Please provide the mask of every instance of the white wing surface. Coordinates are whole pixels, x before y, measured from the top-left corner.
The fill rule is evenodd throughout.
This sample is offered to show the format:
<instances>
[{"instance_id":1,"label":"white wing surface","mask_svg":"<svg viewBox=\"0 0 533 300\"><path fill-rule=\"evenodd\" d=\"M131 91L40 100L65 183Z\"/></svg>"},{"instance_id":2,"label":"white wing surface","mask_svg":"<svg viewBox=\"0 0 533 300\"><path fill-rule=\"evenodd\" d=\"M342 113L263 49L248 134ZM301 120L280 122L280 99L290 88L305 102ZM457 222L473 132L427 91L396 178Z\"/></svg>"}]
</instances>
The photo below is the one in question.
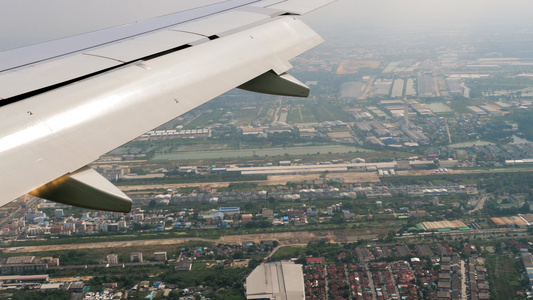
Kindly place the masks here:
<instances>
[{"instance_id":1,"label":"white wing surface","mask_svg":"<svg viewBox=\"0 0 533 300\"><path fill-rule=\"evenodd\" d=\"M0 52L0 206L24 194L30 193L55 201L89 208L128 212L131 207L131 200L119 190L86 166L103 154L235 87L266 93L306 97L309 89L286 73L291 67L289 60L321 43L322 39L295 16L317 8L334 0L232 0L220 1L196 0L196 7L149 20L22 48Z\"/></svg>"}]
</instances>

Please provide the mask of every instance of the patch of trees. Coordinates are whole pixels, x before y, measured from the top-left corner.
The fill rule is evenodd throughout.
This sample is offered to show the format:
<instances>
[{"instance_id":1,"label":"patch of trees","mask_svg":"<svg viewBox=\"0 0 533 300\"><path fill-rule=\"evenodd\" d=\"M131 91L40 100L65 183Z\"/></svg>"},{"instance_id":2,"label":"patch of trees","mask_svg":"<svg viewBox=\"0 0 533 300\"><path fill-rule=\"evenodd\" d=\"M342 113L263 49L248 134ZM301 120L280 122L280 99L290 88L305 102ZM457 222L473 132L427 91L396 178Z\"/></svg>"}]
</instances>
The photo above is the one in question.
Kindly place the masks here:
<instances>
[{"instance_id":1,"label":"patch of trees","mask_svg":"<svg viewBox=\"0 0 533 300\"><path fill-rule=\"evenodd\" d=\"M531 184L533 181L533 172L527 172L519 171L517 172L513 172L490 174L486 174L485 178L481 179L478 184L478 188L485 189L489 193L498 193L502 194L509 193L524 193L531 194ZM527 200L533 200L530 194Z\"/></svg>"},{"instance_id":2,"label":"patch of trees","mask_svg":"<svg viewBox=\"0 0 533 300\"><path fill-rule=\"evenodd\" d=\"M63 290L59 290L61 289L55 290L45 291L41 292L40 290L30 290L25 289L21 290L13 290L13 296L9 299L28 300L66 300L70 299L70 292Z\"/></svg>"},{"instance_id":3,"label":"patch of trees","mask_svg":"<svg viewBox=\"0 0 533 300\"><path fill-rule=\"evenodd\" d=\"M177 272L173 270L167 270L160 275L162 281L171 284L176 284L180 289L202 285L207 286L215 287L216 289L224 287L242 287L243 283L243 278L248 270L244 268L226 268L222 271L217 268L209 268L211 269L193 270L189 272Z\"/></svg>"}]
</instances>

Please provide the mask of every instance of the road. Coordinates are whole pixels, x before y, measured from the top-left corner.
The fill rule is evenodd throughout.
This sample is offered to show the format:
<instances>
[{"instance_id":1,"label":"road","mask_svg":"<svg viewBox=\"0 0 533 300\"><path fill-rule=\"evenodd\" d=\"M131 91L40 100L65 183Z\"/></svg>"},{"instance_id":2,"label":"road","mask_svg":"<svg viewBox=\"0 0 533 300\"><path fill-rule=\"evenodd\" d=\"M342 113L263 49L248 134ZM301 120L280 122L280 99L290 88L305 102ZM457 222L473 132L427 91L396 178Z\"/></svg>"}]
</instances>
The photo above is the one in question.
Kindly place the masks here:
<instances>
[{"instance_id":1,"label":"road","mask_svg":"<svg viewBox=\"0 0 533 300\"><path fill-rule=\"evenodd\" d=\"M372 273L367 268L366 273L368 280L369 285L368 285L370 289L372 297L372 300L377 300L376 290L375 289L374 282L372 277Z\"/></svg>"},{"instance_id":2,"label":"road","mask_svg":"<svg viewBox=\"0 0 533 300\"><path fill-rule=\"evenodd\" d=\"M444 120L447 134L449 143L451 144L452 143L451 136L448 124L446 117Z\"/></svg>"},{"instance_id":3,"label":"road","mask_svg":"<svg viewBox=\"0 0 533 300\"><path fill-rule=\"evenodd\" d=\"M465 266L465 262L462 258L461 261L461 299L463 300L467 300L466 285L466 275Z\"/></svg>"},{"instance_id":4,"label":"road","mask_svg":"<svg viewBox=\"0 0 533 300\"><path fill-rule=\"evenodd\" d=\"M484 206L486 201L491 195L483 195L480 200L479 200L474 208L467 213L472 214L474 214L473 213L482 209L483 209Z\"/></svg>"},{"instance_id":5,"label":"road","mask_svg":"<svg viewBox=\"0 0 533 300\"><path fill-rule=\"evenodd\" d=\"M375 76L371 76L368 81L368 83L365 89L361 95L360 99L364 100L365 99L369 97L372 90L373 83L375 79Z\"/></svg>"},{"instance_id":6,"label":"road","mask_svg":"<svg viewBox=\"0 0 533 300\"><path fill-rule=\"evenodd\" d=\"M287 245L306 245L312 241L317 241L326 239L331 242L341 242L345 240L338 238L338 233L334 231L325 230L323 231L309 231L271 233L232 235L227 235L214 240L209 239L189 237L161 239L120 241L76 244L46 245L13 247L0 248L5 253L27 253L32 252L55 251L90 249L133 247L139 247L157 245L170 245L179 244L190 241L200 241L225 244L241 244L245 242L250 242L259 243L262 241L278 241L280 246ZM378 233L375 234L362 236L367 239L377 237Z\"/></svg>"}]
</instances>

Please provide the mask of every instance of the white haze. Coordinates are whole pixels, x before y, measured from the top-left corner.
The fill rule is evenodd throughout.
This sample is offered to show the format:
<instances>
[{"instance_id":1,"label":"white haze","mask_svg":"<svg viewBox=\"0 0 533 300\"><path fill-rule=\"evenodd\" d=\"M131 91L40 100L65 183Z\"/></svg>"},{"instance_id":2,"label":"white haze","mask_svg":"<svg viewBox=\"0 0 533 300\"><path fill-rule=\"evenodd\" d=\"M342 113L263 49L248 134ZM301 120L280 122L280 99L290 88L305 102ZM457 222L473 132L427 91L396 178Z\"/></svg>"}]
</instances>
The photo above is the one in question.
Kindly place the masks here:
<instances>
[{"instance_id":1,"label":"white haze","mask_svg":"<svg viewBox=\"0 0 533 300\"><path fill-rule=\"evenodd\" d=\"M489 34L496 30L524 30L525 34L531 34L530 30L533 26L533 19L530 15L533 10L533 1L527 0L341 0L302 17L309 25L330 40L349 37L360 33L385 32L402 34L406 33L456 31L480 34ZM180 1L174 0L156 0L152 1L130 0L93 0L89 1L73 0L0 0L0 50L12 48L118 25L173 12Z\"/></svg>"}]
</instances>

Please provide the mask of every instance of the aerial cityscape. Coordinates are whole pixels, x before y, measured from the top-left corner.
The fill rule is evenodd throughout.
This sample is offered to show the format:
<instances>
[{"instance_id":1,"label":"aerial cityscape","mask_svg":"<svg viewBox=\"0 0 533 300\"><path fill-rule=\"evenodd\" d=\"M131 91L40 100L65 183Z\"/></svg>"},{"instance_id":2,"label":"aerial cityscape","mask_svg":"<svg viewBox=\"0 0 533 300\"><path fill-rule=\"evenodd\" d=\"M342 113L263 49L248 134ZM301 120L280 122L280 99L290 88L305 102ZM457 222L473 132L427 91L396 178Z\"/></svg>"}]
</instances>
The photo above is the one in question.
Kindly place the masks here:
<instances>
[{"instance_id":1,"label":"aerial cityscape","mask_svg":"<svg viewBox=\"0 0 533 300\"><path fill-rule=\"evenodd\" d=\"M131 213L97 211L61 204L26 195L0 208L0 299L454 299L533 299L533 54L533 28L517 23L516 27L494 26L491 30L467 31L451 22L437 29L393 30L370 23L367 28L348 28L344 38L339 32L324 32L325 43L293 59L291 74L312 88L309 98L282 97L232 90L100 157L90 166L134 200Z\"/></svg>"}]
</instances>

